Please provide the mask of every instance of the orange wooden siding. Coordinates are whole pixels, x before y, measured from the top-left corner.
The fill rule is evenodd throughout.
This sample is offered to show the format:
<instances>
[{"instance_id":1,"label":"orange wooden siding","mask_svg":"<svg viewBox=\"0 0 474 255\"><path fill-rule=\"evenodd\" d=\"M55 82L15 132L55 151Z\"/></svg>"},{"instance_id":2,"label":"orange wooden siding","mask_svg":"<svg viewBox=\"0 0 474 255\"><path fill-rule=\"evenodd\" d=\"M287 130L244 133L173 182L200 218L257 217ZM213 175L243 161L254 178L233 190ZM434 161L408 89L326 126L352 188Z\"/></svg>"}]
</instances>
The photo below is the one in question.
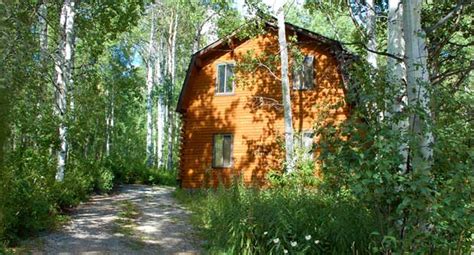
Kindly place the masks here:
<instances>
[{"instance_id":1,"label":"orange wooden siding","mask_svg":"<svg viewBox=\"0 0 474 255\"><path fill-rule=\"evenodd\" d=\"M246 184L263 184L267 170L280 169L284 158L284 153L281 147L284 129L283 111L270 106L256 107L254 96L273 98L281 102L281 83L264 68L259 68L250 73L237 73L235 77L235 87L233 95L216 95L216 64L235 61L238 65L244 55L250 51L257 55L271 53L278 54L278 39L274 30L265 35L236 44L234 49L218 50L205 55L201 62L202 68L193 67L182 103L183 113L182 142L180 164L180 179L184 188L197 188L205 186L216 186L219 180L228 183L235 176L241 176ZM315 56L315 88L310 90L292 90L291 94L293 114L293 125L296 132L312 129L316 121L321 121L321 116L325 116L323 121L327 122L332 121L339 122L346 119L348 112L344 99L345 94L336 60L324 46L313 40L300 36L298 46L303 54ZM212 168L212 148L213 134L228 133L233 134L233 166L228 168ZM340 108L328 110L328 106L341 103ZM280 71L276 70L278 76Z\"/></svg>"}]
</instances>

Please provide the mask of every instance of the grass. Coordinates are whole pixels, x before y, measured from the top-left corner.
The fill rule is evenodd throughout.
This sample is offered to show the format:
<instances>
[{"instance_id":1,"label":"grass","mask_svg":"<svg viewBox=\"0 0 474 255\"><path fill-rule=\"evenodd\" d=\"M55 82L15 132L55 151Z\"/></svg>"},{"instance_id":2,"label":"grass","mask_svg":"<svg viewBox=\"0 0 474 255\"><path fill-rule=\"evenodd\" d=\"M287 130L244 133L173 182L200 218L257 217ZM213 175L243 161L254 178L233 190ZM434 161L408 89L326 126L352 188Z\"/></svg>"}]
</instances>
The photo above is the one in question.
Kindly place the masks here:
<instances>
[{"instance_id":1,"label":"grass","mask_svg":"<svg viewBox=\"0 0 474 255\"><path fill-rule=\"evenodd\" d=\"M54 227L53 225L52 230L59 230L65 225L71 221L71 216L66 214L58 214L55 216Z\"/></svg>"},{"instance_id":2,"label":"grass","mask_svg":"<svg viewBox=\"0 0 474 255\"><path fill-rule=\"evenodd\" d=\"M177 189L173 192L173 196L180 204L193 213L190 218L191 224L197 228L200 229L204 227L202 220L202 214L206 212L205 204L207 197L207 192L202 190L198 190L191 192L187 190Z\"/></svg>"},{"instance_id":3,"label":"grass","mask_svg":"<svg viewBox=\"0 0 474 255\"><path fill-rule=\"evenodd\" d=\"M119 201L118 204L119 208L118 217L114 222L113 232L123 235L127 240L128 245L135 250L140 250L145 247L145 243L142 236L137 233L135 220L139 218L142 214L137 205L129 200Z\"/></svg>"},{"instance_id":4,"label":"grass","mask_svg":"<svg viewBox=\"0 0 474 255\"><path fill-rule=\"evenodd\" d=\"M365 254L370 253L370 247L373 242L378 242L371 233L377 229L376 219L370 211L362 207L350 196L334 196L320 193L313 190L297 190L281 188L277 188L262 190L246 188L238 184L229 189L221 188L214 190L205 190L192 193L180 189L174 193L174 197L192 212L191 222L200 231L200 236L208 242L205 248L212 254L282 254L286 251L290 254Z\"/></svg>"}]
</instances>

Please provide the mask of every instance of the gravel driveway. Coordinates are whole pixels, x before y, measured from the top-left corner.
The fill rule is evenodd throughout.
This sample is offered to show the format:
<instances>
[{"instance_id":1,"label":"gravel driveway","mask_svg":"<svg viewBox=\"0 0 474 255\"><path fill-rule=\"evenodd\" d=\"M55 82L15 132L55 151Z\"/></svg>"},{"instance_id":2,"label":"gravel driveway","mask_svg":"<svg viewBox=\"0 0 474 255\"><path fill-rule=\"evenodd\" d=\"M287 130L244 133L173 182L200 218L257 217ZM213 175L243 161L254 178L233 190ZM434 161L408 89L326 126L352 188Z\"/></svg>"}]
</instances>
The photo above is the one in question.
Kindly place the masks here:
<instances>
[{"instance_id":1,"label":"gravel driveway","mask_svg":"<svg viewBox=\"0 0 474 255\"><path fill-rule=\"evenodd\" d=\"M80 205L71 216L71 220L61 231L46 234L28 244L30 250L29 254L196 254L200 253L199 242L195 235L191 226L187 221L189 213L172 198L173 187L155 187L140 185L120 186L118 194L106 196L93 196L89 202Z\"/></svg>"}]
</instances>

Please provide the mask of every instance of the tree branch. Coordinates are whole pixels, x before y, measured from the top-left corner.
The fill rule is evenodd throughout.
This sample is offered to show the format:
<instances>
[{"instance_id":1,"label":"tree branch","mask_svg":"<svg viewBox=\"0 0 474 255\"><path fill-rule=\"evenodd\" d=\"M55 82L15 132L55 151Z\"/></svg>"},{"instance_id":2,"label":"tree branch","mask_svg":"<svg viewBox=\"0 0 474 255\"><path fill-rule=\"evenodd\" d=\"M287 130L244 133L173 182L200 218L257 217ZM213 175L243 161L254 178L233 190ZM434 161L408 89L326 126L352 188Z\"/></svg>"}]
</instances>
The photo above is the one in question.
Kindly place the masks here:
<instances>
[{"instance_id":1,"label":"tree branch","mask_svg":"<svg viewBox=\"0 0 474 255\"><path fill-rule=\"evenodd\" d=\"M376 54L385 56L390 57L398 61L403 62L404 60L404 56L399 56L391 54L385 51L381 52L382 51L377 51L369 49L364 43L358 42L347 43L345 42L341 42L341 44L346 45L357 45L361 46L366 50L368 51Z\"/></svg>"},{"instance_id":2,"label":"tree branch","mask_svg":"<svg viewBox=\"0 0 474 255\"><path fill-rule=\"evenodd\" d=\"M457 4L454 9L445 16L439 20L436 24L426 29L425 28L425 33L428 34L433 32L438 28L440 27L456 14L457 12L461 10L464 5L464 0L458 0L457 3Z\"/></svg>"},{"instance_id":3,"label":"tree branch","mask_svg":"<svg viewBox=\"0 0 474 255\"><path fill-rule=\"evenodd\" d=\"M275 109L279 111L283 111L283 104L282 104L278 101L276 99L262 96L257 95L252 97L253 99L254 106L255 108L259 108L263 107L268 106Z\"/></svg>"},{"instance_id":4,"label":"tree branch","mask_svg":"<svg viewBox=\"0 0 474 255\"><path fill-rule=\"evenodd\" d=\"M470 65L468 67L455 69L453 70L449 70L443 73L433 77L431 79L433 83L438 83L443 81L451 76L459 74L468 73L470 73L473 69L474 71L474 61L471 61Z\"/></svg>"},{"instance_id":5,"label":"tree branch","mask_svg":"<svg viewBox=\"0 0 474 255\"><path fill-rule=\"evenodd\" d=\"M266 65L259 61L258 66L257 65L256 69L260 67L262 67L268 70L268 71L276 80L281 81L281 78L280 78Z\"/></svg>"}]
</instances>

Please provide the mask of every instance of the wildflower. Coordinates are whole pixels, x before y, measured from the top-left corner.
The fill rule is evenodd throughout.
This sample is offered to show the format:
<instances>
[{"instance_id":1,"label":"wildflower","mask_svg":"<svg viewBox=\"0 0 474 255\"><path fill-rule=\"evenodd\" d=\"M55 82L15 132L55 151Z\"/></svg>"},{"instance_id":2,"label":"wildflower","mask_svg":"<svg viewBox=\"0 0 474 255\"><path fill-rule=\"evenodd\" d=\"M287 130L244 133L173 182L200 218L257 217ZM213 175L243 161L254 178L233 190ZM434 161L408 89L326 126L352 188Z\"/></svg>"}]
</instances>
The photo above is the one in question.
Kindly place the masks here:
<instances>
[{"instance_id":1,"label":"wildflower","mask_svg":"<svg viewBox=\"0 0 474 255\"><path fill-rule=\"evenodd\" d=\"M274 240L273 238L273 242L276 244L279 243L279 238L275 238Z\"/></svg>"},{"instance_id":2,"label":"wildflower","mask_svg":"<svg viewBox=\"0 0 474 255\"><path fill-rule=\"evenodd\" d=\"M288 254L288 250L284 249L283 252L284 254Z\"/></svg>"},{"instance_id":3,"label":"wildflower","mask_svg":"<svg viewBox=\"0 0 474 255\"><path fill-rule=\"evenodd\" d=\"M311 235L306 235L305 238L306 240L310 240L311 239Z\"/></svg>"},{"instance_id":4,"label":"wildflower","mask_svg":"<svg viewBox=\"0 0 474 255\"><path fill-rule=\"evenodd\" d=\"M319 240L315 240L314 242L315 244L319 244L321 242Z\"/></svg>"},{"instance_id":5,"label":"wildflower","mask_svg":"<svg viewBox=\"0 0 474 255\"><path fill-rule=\"evenodd\" d=\"M263 235L267 235L268 233L266 230L263 234Z\"/></svg>"},{"instance_id":6,"label":"wildflower","mask_svg":"<svg viewBox=\"0 0 474 255\"><path fill-rule=\"evenodd\" d=\"M291 241L290 243L292 247L295 247L297 244L297 242L295 241Z\"/></svg>"}]
</instances>

